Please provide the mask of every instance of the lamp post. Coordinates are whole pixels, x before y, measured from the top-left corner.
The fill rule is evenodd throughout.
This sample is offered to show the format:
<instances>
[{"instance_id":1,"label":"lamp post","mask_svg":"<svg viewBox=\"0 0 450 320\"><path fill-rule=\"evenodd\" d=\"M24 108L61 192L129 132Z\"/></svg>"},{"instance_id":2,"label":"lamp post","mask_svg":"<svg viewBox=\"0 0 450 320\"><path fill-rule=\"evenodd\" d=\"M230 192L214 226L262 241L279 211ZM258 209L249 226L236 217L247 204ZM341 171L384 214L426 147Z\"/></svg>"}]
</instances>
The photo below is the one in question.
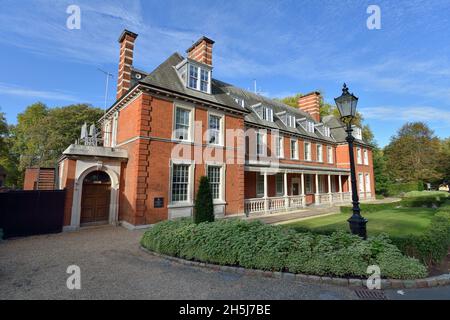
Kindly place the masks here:
<instances>
[{"instance_id":1,"label":"lamp post","mask_svg":"<svg viewBox=\"0 0 450 320\"><path fill-rule=\"evenodd\" d=\"M334 98L342 120L346 125L346 129L347 135L346 140L348 143L349 148L350 166L351 176L353 212L352 216L348 220L352 234L358 235L364 239L367 239L367 232L366 225L368 220L362 217L360 212L358 191L357 190L356 173L354 155L354 149L353 145L355 139L352 134L353 131L352 126L352 122L356 115L356 109L358 98L349 92L348 88L344 82L341 97Z\"/></svg>"}]
</instances>

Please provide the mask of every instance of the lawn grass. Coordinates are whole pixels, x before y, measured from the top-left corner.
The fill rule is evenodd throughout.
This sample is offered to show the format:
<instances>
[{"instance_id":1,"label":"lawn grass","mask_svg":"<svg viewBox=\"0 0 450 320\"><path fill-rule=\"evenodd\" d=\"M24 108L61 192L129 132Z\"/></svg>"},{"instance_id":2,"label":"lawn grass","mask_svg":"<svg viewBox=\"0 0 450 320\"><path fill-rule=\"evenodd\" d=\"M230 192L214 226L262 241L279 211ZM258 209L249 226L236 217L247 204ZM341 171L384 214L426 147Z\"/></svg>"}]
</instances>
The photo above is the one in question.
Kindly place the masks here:
<instances>
[{"instance_id":1,"label":"lawn grass","mask_svg":"<svg viewBox=\"0 0 450 320\"><path fill-rule=\"evenodd\" d=\"M437 210L426 208L399 208L395 209L383 210L375 212L363 214L363 216L369 220L367 227L369 236L384 233L390 235L394 235L398 237L410 235L417 235L423 233L430 224L432 218ZM318 217L282 225L285 227L293 228L303 232L306 229L319 233L324 232L326 233L340 229L343 230L349 230L347 219L350 218L348 214L340 213L323 217Z\"/></svg>"}]
</instances>

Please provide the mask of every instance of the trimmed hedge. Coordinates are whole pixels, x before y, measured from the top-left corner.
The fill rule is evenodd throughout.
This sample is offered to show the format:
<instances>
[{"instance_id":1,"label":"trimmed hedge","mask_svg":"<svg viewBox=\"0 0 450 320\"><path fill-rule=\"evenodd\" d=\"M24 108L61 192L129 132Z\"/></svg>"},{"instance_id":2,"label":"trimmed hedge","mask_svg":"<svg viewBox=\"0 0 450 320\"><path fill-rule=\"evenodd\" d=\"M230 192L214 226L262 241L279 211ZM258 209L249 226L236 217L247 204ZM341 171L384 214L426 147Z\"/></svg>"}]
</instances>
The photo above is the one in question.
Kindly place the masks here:
<instances>
[{"instance_id":1,"label":"trimmed hedge","mask_svg":"<svg viewBox=\"0 0 450 320\"><path fill-rule=\"evenodd\" d=\"M360 204L362 214L401 207L405 208L422 207L440 207L433 218L429 227L425 233L421 235L412 235L405 237L397 237L390 235L392 242L406 255L417 258L423 263L429 266L441 262L447 255L450 244L450 200L441 194L436 194L428 196L405 198L398 202L383 204ZM340 207L342 213L351 214L351 207ZM301 229L297 229L297 231L306 231Z\"/></svg>"},{"instance_id":2,"label":"trimmed hedge","mask_svg":"<svg viewBox=\"0 0 450 320\"><path fill-rule=\"evenodd\" d=\"M401 279L424 278L427 274L426 267L416 259L404 256L396 246L385 236L372 237L365 241L358 237L344 232L336 232L329 236L317 235L310 233L299 233L293 230L276 226L266 225L260 222L248 222L240 220L224 220L194 224L189 218L172 221L165 221L157 224L143 235L141 245L150 250L163 254L193 260L222 265L229 265L262 270L283 271L324 276L356 277L367 278L366 270L369 265L379 265L383 277Z\"/></svg>"},{"instance_id":3,"label":"trimmed hedge","mask_svg":"<svg viewBox=\"0 0 450 320\"><path fill-rule=\"evenodd\" d=\"M428 266L439 263L447 256L450 245L450 203L441 207L432 219L430 226L424 234L420 235L410 235L406 237L390 237L394 244L405 254L418 259Z\"/></svg>"},{"instance_id":4,"label":"trimmed hedge","mask_svg":"<svg viewBox=\"0 0 450 320\"><path fill-rule=\"evenodd\" d=\"M439 207L448 200L447 198L440 195L432 195L428 196L404 198L400 201L388 203L375 204L367 203L361 203L360 208L362 213L370 213L383 210L388 210L398 208L415 208L426 207L428 208ZM339 208L341 212L347 214L352 214L352 207L348 206L343 206Z\"/></svg>"},{"instance_id":5,"label":"trimmed hedge","mask_svg":"<svg viewBox=\"0 0 450 320\"><path fill-rule=\"evenodd\" d=\"M422 182L412 182L408 183L401 183L389 184L386 189L387 189L387 195L390 196L397 196L403 194L401 193L406 193L412 191L420 191L419 189L419 185L424 185L423 184ZM421 189L423 190L423 186L422 187Z\"/></svg>"}]
</instances>

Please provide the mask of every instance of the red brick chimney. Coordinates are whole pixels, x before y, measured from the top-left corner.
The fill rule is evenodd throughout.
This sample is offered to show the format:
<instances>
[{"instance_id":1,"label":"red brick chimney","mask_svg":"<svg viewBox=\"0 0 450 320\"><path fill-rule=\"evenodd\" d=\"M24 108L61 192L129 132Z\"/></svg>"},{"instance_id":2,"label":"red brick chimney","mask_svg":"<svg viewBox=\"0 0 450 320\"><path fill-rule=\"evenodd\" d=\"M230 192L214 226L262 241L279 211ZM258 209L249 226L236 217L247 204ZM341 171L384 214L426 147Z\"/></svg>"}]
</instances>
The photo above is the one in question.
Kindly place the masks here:
<instances>
[{"instance_id":1,"label":"red brick chimney","mask_svg":"<svg viewBox=\"0 0 450 320\"><path fill-rule=\"evenodd\" d=\"M188 54L188 58L199 62L208 65L212 66L212 50L214 42L214 41L204 36L198 40L186 51Z\"/></svg>"},{"instance_id":2,"label":"red brick chimney","mask_svg":"<svg viewBox=\"0 0 450 320\"><path fill-rule=\"evenodd\" d=\"M320 122L320 106L321 96L319 92L312 92L305 95L304 95L298 99L298 107L302 110L310 114L313 119L317 122Z\"/></svg>"},{"instance_id":3,"label":"red brick chimney","mask_svg":"<svg viewBox=\"0 0 450 320\"><path fill-rule=\"evenodd\" d=\"M133 58L134 44L136 39L138 35L128 30L124 30L119 38L120 48L119 70L118 73L117 95L117 99L118 99L128 92L131 86L131 69L133 62Z\"/></svg>"}]
</instances>

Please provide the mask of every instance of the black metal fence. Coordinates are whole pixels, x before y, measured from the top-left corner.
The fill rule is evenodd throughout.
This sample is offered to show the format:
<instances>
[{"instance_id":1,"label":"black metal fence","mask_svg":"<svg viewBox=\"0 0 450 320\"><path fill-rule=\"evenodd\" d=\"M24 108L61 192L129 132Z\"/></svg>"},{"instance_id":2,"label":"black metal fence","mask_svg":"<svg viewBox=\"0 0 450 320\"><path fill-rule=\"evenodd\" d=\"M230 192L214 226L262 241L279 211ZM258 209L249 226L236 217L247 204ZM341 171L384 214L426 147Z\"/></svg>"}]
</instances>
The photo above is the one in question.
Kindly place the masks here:
<instances>
[{"instance_id":1,"label":"black metal fence","mask_svg":"<svg viewBox=\"0 0 450 320\"><path fill-rule=\"evenodd\" d=\"M64 215L65 190L35 190L33 191L11 191L0 194L0 229L3 229L3 239L15 237L54 233L58 233L62 231Z\"/></svg>"}]
</instances>

